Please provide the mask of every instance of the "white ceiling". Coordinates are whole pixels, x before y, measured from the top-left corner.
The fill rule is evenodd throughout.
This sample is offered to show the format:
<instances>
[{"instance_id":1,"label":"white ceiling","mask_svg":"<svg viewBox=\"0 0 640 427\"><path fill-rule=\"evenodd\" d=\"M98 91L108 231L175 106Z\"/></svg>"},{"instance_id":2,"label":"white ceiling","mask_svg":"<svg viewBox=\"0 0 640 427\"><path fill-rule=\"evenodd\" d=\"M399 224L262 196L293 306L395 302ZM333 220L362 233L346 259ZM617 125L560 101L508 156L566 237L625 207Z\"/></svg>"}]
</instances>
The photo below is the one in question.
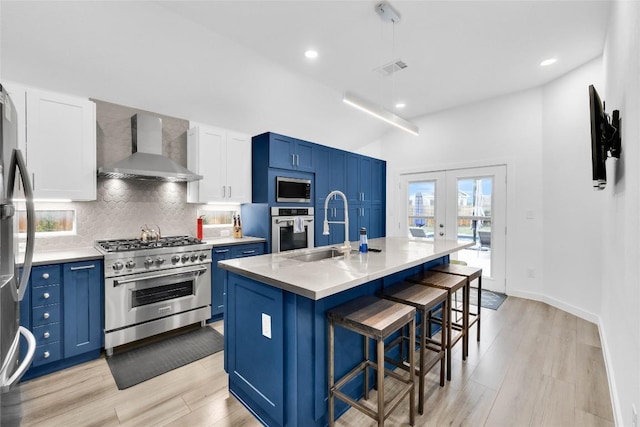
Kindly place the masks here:
<instances>
[{"instance_id":1,"label":"white ceiling","mask_svg":"<svg viewBox=\"0 0 640 427\"><path fill-rule=\"evenodd\" d=\"M403 100L408 106L397 114L407 119L543 84L602 54L610 9L609 1L391 1L402 18L398 24L383 23L374 11L375 1L303 1L19 2L2 0L0 7L0 77L63 92L74 93L252 133L275 131L333 146L355 148L374 140L390 128L341 103L342 93L347 90L393 110L395 101ZM409 66L392 77L381 78L372 69L399 57ZM309 46L319 50L319 58L310 62L302 54ZM539 67L540 60L556 56L559 62L549 67Z\"/></svg>"}]
</instances>

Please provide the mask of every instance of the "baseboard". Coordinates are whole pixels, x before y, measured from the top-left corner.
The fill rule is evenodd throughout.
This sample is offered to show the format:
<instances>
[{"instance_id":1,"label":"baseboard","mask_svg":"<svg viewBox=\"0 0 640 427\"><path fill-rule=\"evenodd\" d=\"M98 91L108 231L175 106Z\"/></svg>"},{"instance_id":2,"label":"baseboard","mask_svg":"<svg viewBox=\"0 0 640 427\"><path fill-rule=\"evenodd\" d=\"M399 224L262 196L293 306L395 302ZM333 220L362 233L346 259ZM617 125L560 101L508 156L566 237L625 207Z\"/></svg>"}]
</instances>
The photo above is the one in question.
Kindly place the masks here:
<instances>
[{"instance_id":1,"label":"baseboard","mask_svg":"<svg viewBox=\"0 0 640 427\"><path fill-rule=\"evenodd\" d=\"M612 367L608 343L606 336L605 330L601 322L601 319L598 315L598 322L597 322L600 339L607 376L613 409L614 421L614 426L623 426L623 418L617 391L617 389Z\"/></svg>"},{"instance_id":2,"label":"baseboard","mask_svg":"<svg viewBox=\"0 0 640 427\"><path fill-rule=\"evenodd\" d=\"M618 426L622 424L623 419L614 378L609 348L608 344L600 316L572 305L548 296L531 292L510 290L508 295L512 296L546 303L554 307L572 314L580 318L590 322L596 324L598 328L601 345L605 366L613 410L614 420L614 425Z\"/></svg>"}]
</instances>

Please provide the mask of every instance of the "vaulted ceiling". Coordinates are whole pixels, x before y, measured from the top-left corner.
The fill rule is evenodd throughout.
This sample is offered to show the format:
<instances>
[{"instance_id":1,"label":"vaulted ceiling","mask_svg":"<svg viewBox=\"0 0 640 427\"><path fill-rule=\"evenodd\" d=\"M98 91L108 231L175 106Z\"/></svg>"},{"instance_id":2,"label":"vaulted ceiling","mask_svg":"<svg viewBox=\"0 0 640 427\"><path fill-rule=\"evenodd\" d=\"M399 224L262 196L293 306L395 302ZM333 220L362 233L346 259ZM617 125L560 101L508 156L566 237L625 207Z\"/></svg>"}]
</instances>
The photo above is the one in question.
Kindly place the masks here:
<instances>
[{"instance_id":1,"label":"vaulted ceiling","mask_svg":"<svg viewBox=\"0 0 640 427\"><path fill-rule=\"evenodd\" d=\"M391 1L401 18L397 24L382 21L374 10L376 1L83 1L18 2L2 0L0 7L0 77L56 91L77 94L255 134L270 130L330 145L353 149L372 141L388 130L388 126L341 103L343 91L351 91L408 119L543 84L602 54L610 6L608 1ZM408 67L384 78L375 69L398 58ZM306 59L303 52L312 47L320 55L314 60ZM549 67L539 67L540 61L553 57L558 61ZM403 110L394 109L398 100L407 103Z\"/></svg>"}]
</instances>

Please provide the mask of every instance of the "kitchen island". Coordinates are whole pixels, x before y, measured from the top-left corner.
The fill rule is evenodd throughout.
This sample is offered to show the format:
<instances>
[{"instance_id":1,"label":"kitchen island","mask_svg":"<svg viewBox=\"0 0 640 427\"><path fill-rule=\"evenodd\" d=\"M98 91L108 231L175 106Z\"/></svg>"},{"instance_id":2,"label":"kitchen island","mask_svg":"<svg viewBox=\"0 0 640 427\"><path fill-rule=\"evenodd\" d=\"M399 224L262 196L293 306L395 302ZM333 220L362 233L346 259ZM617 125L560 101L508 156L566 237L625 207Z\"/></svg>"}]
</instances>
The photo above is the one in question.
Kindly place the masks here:
<instances>
[{"instance_id":1,"label":"kitchen island","mask_svg":"<svg viewBox=\"0 0 640 427\"><path fill-rule=\"evenodd\" d=\"M370 240L369 247L382 252L354 253L345 256L326 247L224 261L219 263L220 268L227 270L227 282L225 324L225 369L229 375L229 390L267 426L327 426L327 329L326 312L332 308L359 296L379 294L382 289L407 277L448 261L448 255L473 244L454 241L429 242L424 240L397 237ZM360 361L363 353L363 340L351 332L338 328L336 332L336 377L342 376ZM358 399L362 393L362 378L357 378L342 390ZM344 404L337 402L336 413L340 414L349 408Z\"/></svg>"}]
</instances>

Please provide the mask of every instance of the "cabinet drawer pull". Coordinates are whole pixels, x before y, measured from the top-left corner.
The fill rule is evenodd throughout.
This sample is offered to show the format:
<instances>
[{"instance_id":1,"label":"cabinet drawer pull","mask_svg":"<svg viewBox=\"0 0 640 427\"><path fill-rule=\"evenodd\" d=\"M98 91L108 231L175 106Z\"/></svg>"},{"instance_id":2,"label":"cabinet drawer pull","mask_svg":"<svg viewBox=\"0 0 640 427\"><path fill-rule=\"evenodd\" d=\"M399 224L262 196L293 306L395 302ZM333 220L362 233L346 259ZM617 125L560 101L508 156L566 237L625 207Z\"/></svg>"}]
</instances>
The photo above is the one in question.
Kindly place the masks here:
<instances>
[{"instance_id":1,"label":"cabinet drawer pull","mask_svg":"<svg viewBox=\"0 0 640 427\"><path fill-rule=\"evenodd\" d=\"M246 250L241 253L245 254L252 254L256 252L256 250Z\"/></svg>"},{"instance_id":2,"label":"cabinet drawer pull","mask_svg":"<svg viewBox=\"0 0 640 427\"><path fill-rule=\"evenodd\" d=\"M73 271L82 270L95 268L95 265L93 264L84 266L71 267L70 270Z\"/></svg>"},{"instance_id":3,"label":"cabinet drawer pull","mask_svg":"<svg viewBox=\"0 0 640 427\"><path fill-rule=\"evenodd\" d=\"M50 294L48 292L44 292L46 293L43 293L43 297L44 299L48 299L50 298Z\"/></svg>"},{"instance_id":4,"label":"cabinet drawer pull","mask_svg":"<svg viewBox=\"0 0 640 427\"><path fill-rule=\"evenodd\" d=\"M220 254L229 252L229 249L224 249L226 250L216 250L215 253Z\"/></svg>"},{"instance_id":5,"label":"cabinet drawer pull","mask_svg":"<svg viewBox=\"0 0 640 427\"><path fill-rule=\"evenodd\" d=\"M50 276L49 273L44 273L43 275L42 273L42 278L45 279L49 279Z\"/></svg>"},{"instance_id":6,"label":"cabinet drawer pull","mask_svg":"<svg viewBox=\"0 0 640 427\"><path fill-rule=\"evenodd\" d=\"M45 319L49 319L50 318L50 314L49 312L45 312L43 315L44 320Z\"/></svg>"},{"instance_id":7,"label":"cabinet drawer pull","mask_svg":"<svg viewBox=\"0 0 640 427\"><path fill-rule=\"evenodd\" d=\"M43 337L44 339L48 339L50 336L50 334L47 330L45 333L44 331Z\"/></svg>"},{"instance_id":8,"label":"cabinet drawer pull","mask_svg":"<svg viewBox=\"0 0 640 427\"><path fill-rule=\"evenodd\" d=\"M43 357L46 359L50 357L50 353L49 351L45 351L43 354Z\"/></svg>"}]
</instances>

